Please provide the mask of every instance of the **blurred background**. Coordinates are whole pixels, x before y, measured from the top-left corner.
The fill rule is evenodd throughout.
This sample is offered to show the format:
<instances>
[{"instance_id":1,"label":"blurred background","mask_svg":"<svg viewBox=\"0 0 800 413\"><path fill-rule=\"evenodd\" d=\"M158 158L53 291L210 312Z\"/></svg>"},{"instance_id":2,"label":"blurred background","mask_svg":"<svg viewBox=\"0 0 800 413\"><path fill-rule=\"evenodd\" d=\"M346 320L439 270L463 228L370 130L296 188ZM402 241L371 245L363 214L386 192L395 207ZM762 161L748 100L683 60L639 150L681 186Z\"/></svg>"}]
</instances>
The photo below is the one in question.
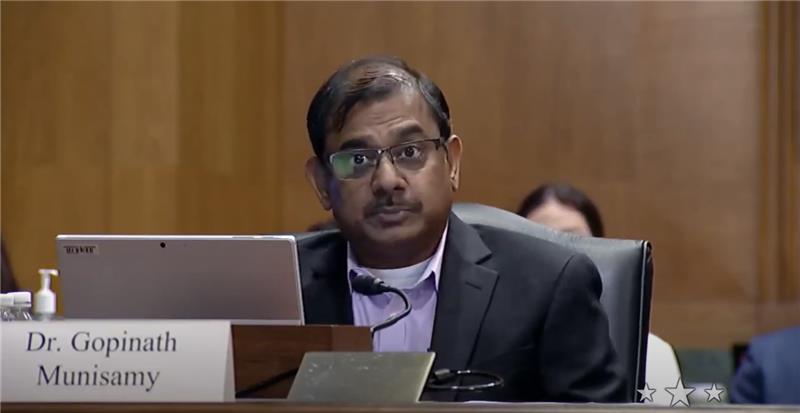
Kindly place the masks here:
<instances>
[{"instance_id":1,"label":"blurred background","mask_svg":"<svg viewBox=\"0 0 800 413\"><path fill-rule=\"evenodd\" d=\"M515 210L530 189L549 180L566 181L588 192L601 210L609 237L652 240L655 259L652 329L678 348L727 349L760 333L800 323L800 176L798 4L769 2L654 3L334 3L2 2L2 239L21 289L38 289L37 269L56 266L54 237L60 233L111 233L244 234L301 231L325 217L303 176L303 162L312 154L305 130L305 111L316 89L340 64L369 53L399 55L439 84L449 101L456 131L466 145L459 199Z\"/></svg>"}]
</instances>

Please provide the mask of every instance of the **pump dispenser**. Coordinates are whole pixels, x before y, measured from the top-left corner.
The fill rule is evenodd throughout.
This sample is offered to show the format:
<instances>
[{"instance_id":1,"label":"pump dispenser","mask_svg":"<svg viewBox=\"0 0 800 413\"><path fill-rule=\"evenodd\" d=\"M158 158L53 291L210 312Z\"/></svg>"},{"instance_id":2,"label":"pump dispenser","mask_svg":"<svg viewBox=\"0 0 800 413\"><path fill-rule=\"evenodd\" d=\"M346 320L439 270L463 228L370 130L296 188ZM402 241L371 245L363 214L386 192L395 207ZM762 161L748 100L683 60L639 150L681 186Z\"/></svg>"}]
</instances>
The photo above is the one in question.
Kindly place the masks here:
<instances>
[{"instance_id":1,"label":"pump dispenser","mask_svg":"<svg viewBox=\"0 0 800 413\"><path fill-rule=\"evenodd\" d=\"M50 288L51 280L51 276L58 276L58 271L54 269L40 269L39 272L41 283L41 289L35 293L34 302L34 313L37 320L49 320L54 317L56 310L56 298L55 294Z\"/></svg>"}]
</instances>

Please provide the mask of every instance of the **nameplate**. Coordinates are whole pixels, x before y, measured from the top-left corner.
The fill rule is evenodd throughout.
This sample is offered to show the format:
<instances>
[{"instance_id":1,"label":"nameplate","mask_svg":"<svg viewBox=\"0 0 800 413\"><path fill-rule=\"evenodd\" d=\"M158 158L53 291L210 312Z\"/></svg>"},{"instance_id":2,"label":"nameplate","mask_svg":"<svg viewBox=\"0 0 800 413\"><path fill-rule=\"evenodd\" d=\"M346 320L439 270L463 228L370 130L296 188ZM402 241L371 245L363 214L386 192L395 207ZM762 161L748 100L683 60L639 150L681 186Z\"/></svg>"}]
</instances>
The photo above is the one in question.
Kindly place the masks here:
<instances>
[{"instance_id":1,"label":"nameplate","mask_svg":"<svg viewBox=\"0 0 800 413\"><path fill-rule=\"evenodd\" d=\"M107 320L70 320L46 322L4 322L2 326L2 379L1 388L2 400L8 402L220 402L233 400L233 370L229 321Z\"/></svg>"}]
</instances>

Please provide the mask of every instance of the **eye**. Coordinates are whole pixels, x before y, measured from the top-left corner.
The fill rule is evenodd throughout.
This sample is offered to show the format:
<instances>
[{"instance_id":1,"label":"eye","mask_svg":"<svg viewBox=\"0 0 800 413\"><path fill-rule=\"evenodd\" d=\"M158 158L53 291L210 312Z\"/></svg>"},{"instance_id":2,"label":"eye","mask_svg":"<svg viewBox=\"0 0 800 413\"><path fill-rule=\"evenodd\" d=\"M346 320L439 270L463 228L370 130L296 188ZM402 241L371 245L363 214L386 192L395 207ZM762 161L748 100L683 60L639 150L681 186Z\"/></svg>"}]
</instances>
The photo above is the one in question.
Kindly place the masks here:
<instances>
[{"instance_id":1,"label":"eye","mask_svg":"<svg viewBox=\"0 0 800 413\"><path fill-rule=\"evenodd\" d=\"M352 160L353 164L356 165L360 165L366 162L366 156L363 154L354 154Z\"/></svg>"},{"instance_id":2,"label":"eye","mask_svg":"<svg viewBox=\"0 0 800 413\"><path fill-rule=\"evenodd\" d=\"M414 145L410 145L403 148L402 152L402 156L408 158L413 158L418 157L421 153L421 151L419 147Z\"/></svg>"}]
</instances>

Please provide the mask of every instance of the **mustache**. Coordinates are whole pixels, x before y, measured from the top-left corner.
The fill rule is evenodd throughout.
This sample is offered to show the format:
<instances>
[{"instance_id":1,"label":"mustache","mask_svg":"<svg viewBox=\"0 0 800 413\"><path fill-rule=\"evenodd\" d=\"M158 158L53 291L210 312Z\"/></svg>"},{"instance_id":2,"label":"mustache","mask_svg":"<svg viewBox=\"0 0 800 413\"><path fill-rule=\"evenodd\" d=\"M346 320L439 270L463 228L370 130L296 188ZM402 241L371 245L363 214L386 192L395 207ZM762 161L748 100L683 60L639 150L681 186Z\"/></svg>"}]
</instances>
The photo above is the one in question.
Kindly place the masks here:
<instances>
[{"instance_id":1,"label":"mustache","mask_svg":"<svg viewBox=\"0 0 800 413\"><path fill-rule=\"evenodd\" d=\"M417 201L416 202L391 199L393 198L379 198L370 203L365 209L365 215L369 217L370 216L376 215L387 210L394 211L402 210L412 212L419 212L422 210L422 206L421 202Z\"/></svg>"}]
</instances>

